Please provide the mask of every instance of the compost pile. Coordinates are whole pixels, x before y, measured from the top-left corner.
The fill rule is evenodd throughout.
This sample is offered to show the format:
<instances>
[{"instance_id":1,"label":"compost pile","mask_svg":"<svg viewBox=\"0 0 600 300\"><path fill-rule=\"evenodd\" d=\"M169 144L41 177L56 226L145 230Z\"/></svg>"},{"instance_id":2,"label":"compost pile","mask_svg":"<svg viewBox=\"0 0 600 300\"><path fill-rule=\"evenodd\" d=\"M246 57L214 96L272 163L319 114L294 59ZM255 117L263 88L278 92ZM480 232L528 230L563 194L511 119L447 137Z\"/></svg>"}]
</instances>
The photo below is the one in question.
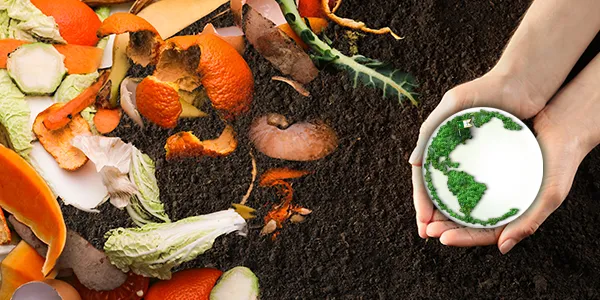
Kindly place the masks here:
<instances>
[{"instance_id":1,"label":"compost pile","mask_svg":"<svg viewBox=\"0 0 600 300\"><path fill-rule=\"evenodd\" d=\"M211 267L225 270L242 264L253 270L260 280L262 299L404 299L481 296L485 294L504 299L537 297L590 299L600 297L600 284L594 275L600 273L600 242L595 236L600 214L600 165L600 149L595 149L582 163L568 198L534 236L522 242L505 257L494 246L465 249L444 247L436 240L421 240L417 234L412 203L411 174L407 161L416 141L420 125L448 89L483 74L492 67L530 1L366 1L349 0L338 11L339 15L369 22L375 28L389 26L405 39L397 40L387 35L360 35L351 39L347 29L332 23L325 33L342 52L349 53L355 47L361 55L378 58L412 74L418 80L420 107L383 98L380 90L369 88L354 89L346 72L321 72L318 78L305 86L312 94L306 98L284 83L270 80L280 73L248 44L244 54L255 78L255 93L251 111L233 123L240 142L234 154L218 159L183 159L172 162L165 159L164 140L179 131L192 131L202 139L217 138L224 127L215 117L179 121L177 127L167 130L151 124L140 130L126 115L112 135L132 143L156 162L156 174L166 212L173 221L221 210L242 198L248 188L252 168L248 132L252 120L267 113L280 113L292 121L321 119L335 129L339 138L339 148L326 158L312 162L286 162L255 153L259 174L273 167L286 167L310 171L311 175L293 180L295 202L313 211L302 224L288 224L276 238L260 234L264 216L279 198L272 189L255 188L248 202L260 217L249 221L248 237L229 235L217 239L213 249L178 268ZM113 228L134 226L127 214L108 204L101 205L99 214L91 214L61 204L67 227L79 233L99 249L103 248L105 232ZM207 21L200 21L179 33L183 35L201 32ZM228 16L211 20L215 25L226 26L234 24ZM135 67L128 72L133 76L147 76L151 70Z\"/></svg>"}]
</instances>

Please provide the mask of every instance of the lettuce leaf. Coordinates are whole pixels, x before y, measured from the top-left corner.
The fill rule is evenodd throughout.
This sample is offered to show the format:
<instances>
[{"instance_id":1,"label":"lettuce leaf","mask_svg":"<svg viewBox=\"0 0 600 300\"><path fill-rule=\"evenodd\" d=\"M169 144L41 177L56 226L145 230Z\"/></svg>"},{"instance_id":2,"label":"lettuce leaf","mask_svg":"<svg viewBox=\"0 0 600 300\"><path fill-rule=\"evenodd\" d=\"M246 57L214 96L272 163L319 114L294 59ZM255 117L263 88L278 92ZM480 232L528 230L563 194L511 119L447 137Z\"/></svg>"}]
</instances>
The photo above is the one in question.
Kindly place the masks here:
<instances>
[{"instance_id":1,"label":"lettuce leaf","mask_svg":"<svg viewBox=\"0 0 600 300\"><path fill-rule=\"evenodd\" d=\"M30 116L30 111L29 107L25 101L25 96L12 81L7 71L2 69L0 72L0 143L14 150L22 156L27 159L28 155L31 150L32 132L29 122Z\"/></svg>"},{"instance_id":2,"label":"lettuce leaf","mask_svg":"<svg viewBox=\"0 0 600 300\"><path fill-rule=\"evenodd\" d=\"M8 16L8 12L5 10L0 10L0 39L6 39L10 37L9 34L10 17Z\"/></svg>"},{"instance_id":3,"label":"lettuce leaf","mask_svg":"<svg viewBox=\"0 0 600 300\"><path fill-rule=\"evenodd\" d=\"M159 195L159 189L155 175L155 165L150 157L134 147L132 151L132 156L129 177L132 182L138 187L138 195L133 197L126 209L129 214L136 225L140 226L160 220L162 222L171 222L168 216L165 212L163 203L161 203Z\"/></svg>"},{"instance_id":4,"label":"lettuce leaf","mask_svg":"<svg viewBox=\"0 0 600 300\"><path fill-rule=\"evenodd\" d=\"M246 227L246 221L233 210L229 209L205 215L191 217L172 223L151 223L138 228L119 228L108 231L105 236L107 240L104 246L104 250L113 265L125 272L130 271L148 277L156 277L162 279L171 279L171 268L191 260L202 254L211 248L218 237L222 235L237 231L244 236Z\"/></svg>"}]
</instances>

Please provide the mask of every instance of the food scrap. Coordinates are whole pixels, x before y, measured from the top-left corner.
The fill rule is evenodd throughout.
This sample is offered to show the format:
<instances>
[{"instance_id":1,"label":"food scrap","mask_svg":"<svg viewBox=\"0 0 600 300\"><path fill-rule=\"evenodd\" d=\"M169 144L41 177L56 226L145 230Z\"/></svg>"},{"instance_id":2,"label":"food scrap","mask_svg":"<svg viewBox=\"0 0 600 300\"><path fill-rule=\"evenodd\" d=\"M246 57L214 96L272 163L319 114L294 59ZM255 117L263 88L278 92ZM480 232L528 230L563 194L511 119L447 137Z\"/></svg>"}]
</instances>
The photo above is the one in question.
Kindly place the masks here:
<instances>
[{"instance_id":1,"label":"food scrap","mask_svg":"<svg viewBox=\"0 0 600 300\"><path fill-rule=\"evenodd\" d=\"M84 166L88 159L86 155L78 149L71 145L71 141L74 137L82 135L84 136L92 134L88 123L78 113L71 118L64 118L70 121L66 126L56 130L50 130L43 124L53 115L58 115L66 105L61 103L56 103L44 111L39 114L36 118L33 126L33 130L37 138L47 152L53 156L61 168L70 171L74 171Z\"/></svg>"},{"instance_id":2,"label":"food scrap","mask_svg":"<svg viewBox=\"0 0 600 300\"><path fill-rule=\"evenodd\" d=\"M37 253L31 246L24 241L21 241L14 250L11 251L1 264L1 274L0 299L11 299L11 297L17 288L22 285L29 282L42 280L46 277L42 272L42 266L44 263L44 258ZM49 278L53 278L55 276L50 274Z\"/></svg>"},{"instance_id":3,"label":"food scrap","mask_svg":"<svg viewBox=\"0 0 600 300\"><path fill-rule=\"evenodd\" d=\"M164 128L174 128L177 124L180 115L182 111L182 106L179 99L179 86L175 83L162 81L152 75L142 80L137 87L135 99L137 108L140 114L152 122Z\"/></svg>"},{"instance_id":4,"label":"food scrap","mask_svg":"<svg viewBox=\"0 0 600 300\"><path fill-rule=\"evenodd\" d=\"M51 279L46 279L42 281L33 281L22 285L13 293L11 300L27 300L31 299L42 300L81 300L80 296L73 286L61 280Z\"/></svg>"},{"instance_id":5,"label":"food scrap","mask_svg":"<svg viewBox=\"0 0 600 300\"><path fill-rule=\"evenodd\" d=\"M138 228L119 228L113 229L106 233L106 240L104 250L113 265L125 272L132 271L137 274L149 277L156 277L163 280L171 278L171 269L200 255L212 248L214 242L219 236L238 231L240 235L245 235L246 229L246 221L232 209L228 209L210 214L190 217L171 223L151 223Z\"/></svg>"},{"instance_id":6,"label":"food scrap","mask_svg":"<svg viewBox=\"0 0 600 300\"><path fill-rule=\"evenodd\" d=\"M72 284L74 288L78 291L83 300L99 300L103 299L114 300L122 299L135 300L141 300L147 294L150 278L142 276L129 272L124 283L118 287L109 291L99 291L88 288L80 282L77 277L74 278Z\"/></svg>"},{"instance_id":7,"label":"food scrap","mask_svg":"<svg viewBox=\"0 0 600 300\"><path fill-rule=\"evenodd\" d=\"M301 122L290 125L287 119L283 115L277 114L270 114L254 119L249 132L250 140L259 151L268 156L274 158L293 161L310 161L320 159L332 153L338 147L338 139L334 130L323 122Z\"/></svg>"},{"instance_id":8,"label":"food scrap","mask_svg":"<svg viewBox=\"0 0 600 300\"><path fill-rule=\"evenodd\" d=\"M76 97L63 105L57 106L49 112L47 116L44 116L41 120L42 124L47 130L52 131L62 128L68 124L73 120L77 119L79 113L96 102L96 96L101 88L108 78L109 72L103 72L94 84L93 84Z\"/></svg>"},{"instance_id":9,"label":"food scrap","mask_svg":"<svg viewBox=\"0 0 600 300\"><path fill-rule=\"evenodd\" d=\"M259 184L262 187L276 187L280 196L282 197L281 203L273 206L271 210L267 214L264 219L265 225L261 231L261 235L273 234L272 238L275 239L278 234L277 229L282 228L285 222L293 217L298 222L303 221L304 217L312 212L311 210L291 203L293 199L293 189L290 183L285 180L299 178L309 174L311 172L300 170L294 170L286 168L276 168L274 169L270 169L263 174L260 179Z\"/></svg>"},{"instance_id":10,"label":"food scrap","mask_svg":"<svg viewBox=\"0 0 600 300\"><path fill-rule=\"evenodd\" d=\"M222 274L219 280L210 293L210 300L229 300L233 299L240 300L255 300L259 298L260 291L258 278L248 267L239 266L231 269Z\"/></svg>"},{"instance_id":11,"label":"food scrap","mask_svg":"<svg viewBox=\"0 0 600 300\"><path fill-rule=\"evenodd\" d=\"M157 282L149 290L145 298L147 300L167 300L190 299L209 299L211 292L217 281L223 273L222 271L211 268L201 268L199 269L190 269L184 270L174 273L170 279Z\"/></svg>"},{"instance_id":12,"label":"food scrap","mask_svg":"<svg viewBox=\"0 0 600 300\"><path fill-rule=\"evenodd\" d=\"M388 27L377 29L372 29L366 26L364 22L352 20L353 19L342 18L335 15L335 11L338 9L342 2L342 0L337 0L333 9L331 9L330 0L321 0L321 7L325 15L331 20L342 26L344 26L356 30L360 30L364 32L375 34L385 34L389 33L391 35L397 40L402 39L401 37L396 34Z\"/></svg>"},{"instance_id":13,"label":"food scrap","mask_svg":"<svg viewBox=\"0 0 600 300\"><path fill-rule=\"evenodd\" d=\"M200 157L207 156L211 157L226 156L232 153L237 148L237 139L233 127L228 124L217 139L201 141L191 132L181 132L169 137L165 146L167 160L178 158Z\"/></svg>"}]
</instances>

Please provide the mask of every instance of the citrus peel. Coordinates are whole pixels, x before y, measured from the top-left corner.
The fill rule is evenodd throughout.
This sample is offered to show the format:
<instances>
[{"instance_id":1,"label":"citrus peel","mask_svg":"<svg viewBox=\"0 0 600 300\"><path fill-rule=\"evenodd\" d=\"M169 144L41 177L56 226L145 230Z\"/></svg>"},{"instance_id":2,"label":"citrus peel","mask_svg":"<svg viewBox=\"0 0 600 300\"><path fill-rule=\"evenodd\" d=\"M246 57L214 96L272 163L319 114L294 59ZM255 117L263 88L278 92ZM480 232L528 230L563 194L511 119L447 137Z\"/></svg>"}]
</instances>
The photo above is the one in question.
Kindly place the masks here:
<instances>
[{"instance_id":1,"label":"citrus peel","mask_svg":"<svg viewBox=\"0 0 600 300\"><path fill-rule=\"evenodd\" d=\"M150 76L143 79L138 85L136 91L136 105L140 114L152 122L164 128L174 128L177 124L179 117L182 112L182 108L178 91L179 89L178 85L174 83L162 81L154 76Z\"/></svg>"},{"instance_id":2,"label":"citrus peel","mask_svg":"<svg viewBox=\"0 0 600 300\"><path fill-rule=\"evenodd\" d=\"M105 19L97 32L97 36L101 38L113 34L120 34L129 33L129 39L126 51L127 56L135 63L145 67L151 64L155 64L160 52L161 47L164 42L155 27L143 18L130 13L118 12Z\"/></svg>"},{"instance_id":3,"label":"citrus peel","mask_svg":"<svg viewBox=\"0 0 600 300\"><path fill-rule=\"evenodd\" d=\"M190 92L201 86L201 79L197 71L197 67L200 63L200 48L198 45L198 40L199 36L195 35L190 35L186 36L176 36L165 41L160 53L153 76L162 81L166 81L176 83L181 90Z\"/></svg>"},{"instance_id":4,"label":"citrus peel","mask_svg":"<svg viewBox=\"0 0 600 300\"><path fill-rule=\"evenodd\" d=\"M213 157L226 156L232 153L237 148L237 141L233 127L228 124L217 139L201 141L191 132L180 132L168 138L165 147L167 160L178 158L201 157L206 156Z\"/></svg>"},{"instance_id":5,"label":"citrus peel","mask_svg":"<svg viewBox=\"0 0 600 300\"><path fill-rule=\"evenodd\" d=\"M88 160L87 156L78 149L71 145L71 141L75 136L82 135L92 135L89 125L80 114L74 114L70 120L68 125L56 130L51 130L47 129L43 122L51 115L52 115L68 104L56 103L36 116L33 126L33 131L46 151L54 157L60 168L70 171L74 171L82 167Z\"/></svg>"},{"instance_id":6,"label":"citrus peel","mask_svg":"<svg viewBox=\"0 0 600 300\"><path fill-rule=\"evenodd\" d=\"M199 36L198 40L201 56L198 71L201 77L201 82L214 108L219 111L221 115L224 119L229 120L249 111L253 96L254 88L254 81L252 73L247 63L241 55L229 44L219 37L213 34L207 33Z\"/></svg>"}]
</instances>

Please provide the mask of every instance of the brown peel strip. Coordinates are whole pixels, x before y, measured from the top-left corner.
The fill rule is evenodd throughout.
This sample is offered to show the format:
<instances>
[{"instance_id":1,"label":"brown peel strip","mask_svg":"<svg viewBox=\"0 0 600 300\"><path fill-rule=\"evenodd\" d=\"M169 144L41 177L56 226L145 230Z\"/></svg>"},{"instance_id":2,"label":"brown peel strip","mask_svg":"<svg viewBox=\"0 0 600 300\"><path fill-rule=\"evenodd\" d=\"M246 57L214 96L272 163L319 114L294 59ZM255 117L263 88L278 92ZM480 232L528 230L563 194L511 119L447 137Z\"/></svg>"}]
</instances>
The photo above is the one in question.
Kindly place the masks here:
<instances>
[{"instance_id":1,"label":"brown peel strip","mask_svg":"<svg viewBox=\"0 0 600 300\"><path fill-rule=\"evenodd\" d=\"M197 158L205 156L214 157L226 156L232 153L237 148L237 140L232 126L227 125L221 134L217 139L201 141L191 132L180 132L168 138L165 147L167 161L176 158L188 158L195 157Z\"/></svg>"},{"instance_id":2,"label":"brown peel strip","mask_svg":"<svg viewBox=\"0 0 600 300\"><path fill-rule=\"evenodd\" d=\"M251 150L249 153L251 157L252 161L251 182L249 187L246 193L243 197L240 203L241 205L245 205L250 196L253 189L255 180L256 180L257 174L257 165L256 160Z\"/></svg>"},{"instance_id":3,"label":"brown peel strip","mask_svg":"<svg viewBox=\"0 0 600 300\"><path fill-rule=\"evenodd\" d=\"M148 6L159 0L136 0L131 7L129 12L133 14L137 14ZM117 0L111 0L114 1L119 1ZM100 1L102 0L97 0Z\"/></svg>"},{"instance_id":4,"label":"brown peel strip","mask_svg":"<svg viewBox=\"0 0 600 300\"><path fill-rule=\"evenodd\" d=\"M342 26L350 28L356 30L360 30L367 33L378 34L386 34L388 33L393 36L397 40L403 39L396 34L388 27L378 29L374 29L367 27L365 23L360 21L356 21L352 19L344 18L338 16L334 13L341 4L342 0L338 0L334 7L333 12L330 8L329 4L329 0L321 0L322 8L327 17L334 22Z\"/></svg>"},{"instance_id":5,"label":"brown peel strip","mask_svg":"<svg viewBox=\"0 0 600 300\"><path fill-rule=\"evenodd\" d=\"M36 116L33 126L33 130L39 141L48 153L54 157L60 168L71 171L81 168L88 160L85 154L77 148L71 145L71 141L75 136L82 135L92 135L88 122L84 120L79 113L74 114L70 122L65 126L56 130L48 130L43 122L49 115L59 110L66 104L56 103Z\"/></svg>"},{"instance_id":6,"label":"brown peel strip","mask_svg":"<svg viewBox=\"0 0 600 300\"><path fill-rule=\"evenodd\" d=\"M304 84L311 82L318 75L318 71L308 54L280 29L276 27L274 23L263 16L251 7L245 15L243 30L248 40L260 54L270 62L285 75L289 75L295 80Z\"/></svg>"},{"instance_id":7,"label":"brown peel strip","mask_svg":"<svg viewBox=\"0 0 600 300\"><path fill-rule=\"evenodd\" d=\"M304 86L300 83L294 80L286 78L287 77L278 76L274 76L273 75L272 80L276 81L280 81L286 83L292 87L300 94L303 96L308 97L310 96L310 92L304 88Z\"/></svg>"}]
</instances>

